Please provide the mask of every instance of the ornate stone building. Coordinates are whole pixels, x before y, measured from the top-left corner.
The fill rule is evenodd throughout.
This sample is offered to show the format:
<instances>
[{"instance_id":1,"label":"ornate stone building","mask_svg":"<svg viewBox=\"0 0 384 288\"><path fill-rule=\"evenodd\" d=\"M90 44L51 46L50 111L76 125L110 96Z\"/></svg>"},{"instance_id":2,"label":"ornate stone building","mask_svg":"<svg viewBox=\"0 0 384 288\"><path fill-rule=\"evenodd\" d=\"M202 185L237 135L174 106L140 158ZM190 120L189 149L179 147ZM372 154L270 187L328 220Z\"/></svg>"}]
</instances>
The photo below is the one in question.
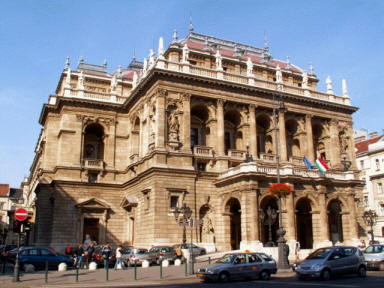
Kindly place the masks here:
<instances>
[{"instance_id":1,"label":"ornate stone building","mask_svg":"<svg viewBox=\"0 0 384 288\"><path fill-rule=\"evenodd\" d=\"M355 245L363 235L361 182L355 175L356 167L352 123L352 114L358 109L351 106L345 83L342 96L333 94L331 79L327 79L327 93L317 91L318 82L311 66L309 74L288 61L273 60L266 43L263 49L195 33L191 31L185 39L178 40L176 32L168 49L164 49L161 37L157 57L152 49L143 63L135 61L126 69L119 68L111 74L107 73L106 66L87 65L81 58L76 70L72 71L68 61L59 81L56 92L43 107L39 121L43 128L37 144L35 157L28 182L24 183L29 192L29 204L35 211L34 244L62 249L68 244L83 243L86 234L99 243L149 246L153 244L172 244L181 242L183 229L176 223L173 210L184 203L193 210L192 219L204 219L209 226L192 229L194 242L213 250L247 249L258 250L269 241L269 227L259 215L269 207L282 215L286 241L292 246L298 240L303 248L309 249L338 242ZM268 187L277 182L277 154L281 181L291 186L295 192L283 199L281 210L276 197L269 196ZM323 158L331 168L323 175L317 170L308 170L302 161L304 155L313 163L317 157ZM341 153L346 153L353 163L351 171L342 172ZM271 225L271 239L275 242L279 216Z\"/></svg>"}]
</instances>

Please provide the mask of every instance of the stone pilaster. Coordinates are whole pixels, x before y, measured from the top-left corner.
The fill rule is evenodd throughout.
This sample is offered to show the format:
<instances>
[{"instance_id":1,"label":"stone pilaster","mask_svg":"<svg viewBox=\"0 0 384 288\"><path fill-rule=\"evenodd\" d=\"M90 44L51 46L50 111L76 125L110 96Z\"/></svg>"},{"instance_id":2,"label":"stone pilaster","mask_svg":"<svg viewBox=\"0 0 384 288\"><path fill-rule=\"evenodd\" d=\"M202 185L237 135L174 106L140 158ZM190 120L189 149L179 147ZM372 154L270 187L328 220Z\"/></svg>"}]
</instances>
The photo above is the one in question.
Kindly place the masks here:
<instances>
[{"instance_id":1,"label":"stone pilaster","mask_svg":"<svg viewBox=\"0 0 384 288\"><path fill-rule=\"evenodd\" d=\"M329 149L330 153L330 157L327 156L327 160L331 160L332 168L335 169L341 169L342 167L341 163L340 150L339 138L338 131L338 120L336 119L331 119L330 124L330 145Z\"/></svg>"},{"instance_id":2,"label":"stone pilaster","mask_svg":"<svg viewBox=\"0 0 384 288\"><path fill-rule=\"evenodd\" d=\"M279 111L279 125L278 123L279 129L279 135L278 139L280 147L280 156L282 161L286 161L288 160L287 155L286 135L285 122L285 112Z\"/></svg>"},{"instance_id":3,"label":"stone pilaster","mask_svg":"<svg viewBox=\"0 0 384 288\"><path fill-rule=\"evenodd\" d=\"M285 199L286 208L285 208L287 212L286 213L287 217L285 221L287 225L283 228L287 231L285 238L287 241L291 241L295 239L296 238L295 233L295 214L293 194L292 192L291 194L286 196Z\"/></svg>"},{"instance_id":4,"label":"stone pilaster","mask_svg":"<svg viewBox=\"0 0 384 288\"><path fill-rule=\"evenodd\" d=\"M217 151L218 155L221 156L225 155L224 135L225 130L224 123L224 100L222 99L218 99L217 102L217 116L216 114L217 120L217 145L216 143Z\"/></svg>"},{"instance_id":5,"label":"stone pilaster","mask_svg":"<svg viewBox=\"0 0 384 288\"><path fill-rule=\"evenodd\" d=\"M156 92L156 103L155 126L156 136L155 145L155 149L160 150L165 150L165 127L167 126L166 122L165 107L165 100L166 90L159 88Z\"/></svg>"},{"instance_id":6,"label":"stone pilaster","mask_svg":"<svg viewBox=\"0 0 384 288\"><path fill-rule=\"evenodd\" d=\"M257 151L258 149L257 144L258 146L257 139L257 131L256 114L256 110L257 106L253 104L252 103L249 107L249 112L250 136L250 154L252 155L253 159L257 158Z\"/></svg>"},{"instance_id":7,"label":"stone pilaster","mask_svg":"<svg viewBox=\"0 0 384 288\"><path fill-rule=\"evenodd\" d=\"M181 129L183 134L182 138L184 139L182 140L183 146L183 150L186 152L191 152L191 144L190 133L191 127L190 122L191 124L190 113L190 100L191 94L187 93L182 93L181 97L183 108L183 114L182 129Z\"/></svg>"},{"instance_id":8,"label":"stone pilaster","mask_svg":"<svg viewBox=\"0 0 384 288\"><path fill-rule=\"evenodd\" d=\"M306 126L307 152L307 156L309 161L313 163L315 161L314 144L313 139L312 122L312 118L313 116L309 114L307 114L306 117Z\"/></svg>"}]
</instances>

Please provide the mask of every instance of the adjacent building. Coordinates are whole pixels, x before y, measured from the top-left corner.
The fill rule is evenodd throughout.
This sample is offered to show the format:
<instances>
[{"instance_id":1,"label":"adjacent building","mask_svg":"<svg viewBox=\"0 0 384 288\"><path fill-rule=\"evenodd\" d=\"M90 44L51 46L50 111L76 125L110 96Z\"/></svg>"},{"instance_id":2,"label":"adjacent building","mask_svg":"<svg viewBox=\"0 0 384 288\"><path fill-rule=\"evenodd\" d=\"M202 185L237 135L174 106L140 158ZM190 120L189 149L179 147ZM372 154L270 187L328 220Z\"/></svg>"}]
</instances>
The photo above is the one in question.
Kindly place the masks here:
<instances>
[{"instance_id":1,"label":"adjacent building","mask_svg":"<svg viewBox=\"0 0 384 288\"><path fill-rule=\"evenodd\" d=\"M356 244L364 237L365 225L363 220L362 183L357 177L352 122L352 115L358 108L351 106L346 85L343 80L343 95L334 95L330 76L327 80L327 90L324 94L317 89L318 80L311 65L308 73L290 62L273 59L266 42L264 49L196 33L192 29L186 38L179 40L175 31L171 43L166 50L161 37L157 53L151 49L148 58L141 62L135 60L126 68L119 68L109 75L106 64L99 66L85 63L82 57L76 68L72 70L68 59L55 92L43 107L39 121L43 128L39 137L29 179L22 185L27 195L28 204L34 211L34 241L36 245L51 246L59 251L69 244L82 243L87 234L98 243L149 246L153 244L173 244L182 242L183 229L176 221L173 211L185 205L193 211L191 218L204 220L204 226L192 228L192 241L206 247L209 251L237 249L262 249L270 240L275 243L279 217L273 218L269 227L268 218L282 213L282 223L286 231L285 238L292 247L298 240L303 248L310 249L334 243ZM283 199L281 208L277 198L269 195L268 186L277 183L278 173L281 182L290 186L294 192ZM315 169L308 169L302 161L304 156L313 163L317 158L322 158L330 168L325 174ZM352 163L349 171L344 171L342 154ZM267 214L268 207L276 213ZM187 228L188 242L191 236Z\"/></svg>"},{"instance_id":2,"label":"adjacent building","mask_svg":"<svg viewBox=\"0 0 384 288\"><path fill-rule=\"evenodd\" d=\"M384 182L384 135L379 136L377 132L367 134L355 133L357 137L355 138L356 156L358 167L361 170L360 177L363 181L365 185L363 191L363 204L366 211L370 210L375 211L378 216L376 224L373 227L373 231L376 241L380 236L382 241L384 238L384 192L383 188Z\"/></svg>"}]
</instances>

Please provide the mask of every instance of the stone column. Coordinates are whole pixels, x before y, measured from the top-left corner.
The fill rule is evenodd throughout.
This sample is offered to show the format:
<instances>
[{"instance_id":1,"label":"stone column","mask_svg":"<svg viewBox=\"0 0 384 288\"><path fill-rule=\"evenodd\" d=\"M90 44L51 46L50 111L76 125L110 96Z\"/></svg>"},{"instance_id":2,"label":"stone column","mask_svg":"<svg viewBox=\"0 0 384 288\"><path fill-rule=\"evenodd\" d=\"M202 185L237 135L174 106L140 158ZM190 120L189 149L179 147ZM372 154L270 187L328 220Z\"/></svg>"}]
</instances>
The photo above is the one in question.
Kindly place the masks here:
<instances>
[{"instance_id":1,"label":"stone column","mask_svg":"<svg viewBox=\"0 0 384 288\"><path fill-rule=\"evenodd\" d=\"M329 241L329 227L327 210L326 201L326 189L323 185L319 185L317 186L319 193L319 202L320 218L319 233L318 235L321 242Z\"/></svg>"},{"instance_id":2,"label":"stone column","mask_svg":"<svg viewBox=\"0 0 384 288\"><path fill-rule=\"evenodd\" d=\"M330 146L328 150L329 152L330 150L330 157L327 156L327 160L331 160L332 168L335 169L341 169L342 167L341 162L340 151L340 147L338 131L338 120L336 119L331 119L330 124Z\"/></svg>"},{"instance_id":3,"label":"stone column","mask_svg":"<svg viewBox=\"0 0 384 288\"><path fill-rule=\"evenodd\" d=\"M350 212L348 219L349 224L350 228L350 239L359 239L358 226L357 219L357 215L355 201L355 195L354 191L349 191L348 198L348 204ZM350 190L353 190L351 187Z\"/></svg>"},{"instance_id":4,"label":"stone column","mask_svg":"<svg viewBox=\"0 0 384 288\"><path fill-rule=\"evenodd\" d=\"M257 149L258 151L257 144L258 146L257 139L257 131L256 114L256 110L257 106L253 104L252 103L249 107L249 111L250 133L250 154L252 155L253 159L256 159L258 155L257 154Z\"/></svg>"},{"instance_id":5,"label":"stone column","mask_svg":"<svg viewBox=\"0 0 384 288\"><path fill-rule=\"evenodd\" d=\"M349 122L351 123L348 123L348 134L349 138L348 145L348 160L352 162L351 165L350 170L358 170L356 160L356 155L354 138L353 131L353 126L352 128L353 122Z\"/></svg>"},{"instance_id":6,"label":"stone column","mask_svg":"<svg viewBox=\"0 0 384 288\"><path fill-rule=\"evenodd\" d=\"M309 161L313 163L315 160L314 145L313 138L312 123L312 119L313 115L309 114L307 114L306 117L306 127L307 145L307 156Z\"/></svg>"},{"instance_id":7,"label":"stone column","mask_svg":"<svg viewBox=\"0 0 384 288\"><path fill-rule=\"evenodd\" d=\"M183 93L182 92L181 97L183 108L183 120L181 132L183 136L182 135L183 150L186 152L191 152L191 145L190 132L191 128L190 122L191 124L190 113L190 100L191 94L189 93Z\"/></svg>"},{"instance_id":8,"label":"stone column","mask_svg":"<svg viewBox=\"0 0 384 288\"><path fill-rule=\"evenodd\" d=\"M165 100L166 90L159 88L158 88L156 92L156 104L155 125L156 136L155 143L155 149L160 150L165 150L165 128L167 125L166 121L165 108Z\"/></svg>"},{"instance_id":9,"label":"stone column","mask_svg":"<svg viewBox=\"0 0 384 288\"><path fill-rule=\"evenodd\" d=\"M287 214L286 212L287 218L285 222L286 223L286 227L284 227L287 232L285 237L287 241L290 241L295 240L296 236L295 235L295 215L294 202L293 193L290 193L292 194L286 196L285 199L286 208Z\"/></svg>"},{"instance_id":10,"label":"stone column","mask_svg":"<svg viewBox=\"0 0 384 288\"><path fill-rule=\"evenodd\" d=\"M279 153L281 158L281 161L286 161L288 160L287 155L286 137L285 122L285 112L283 111L278 110L279 112L279 121L278 125L279 129L279 135L278 139L280 146L279 144L280 149Z\"/></svg>"},{"instance_id":11,"label":"stone column","mask_svg":"<svg viewBox=\"0 0 384 288\"><path fill-rule=\"evenodd\" d=\"M217 120L217 150L218 156L222 156L225 155L224 132L225 134L224 119L224 100L222 99L218 99L217 102L217 116L216 114Z\"/></svg>"},{"instance_id":12,"label":"stone column","mask_svg":"<svg viewBox=\"0 0 384 288\"><path fill-rule=\"evenodd\" d=\"M112 118L109 123L109 132L106 138L106 146L104 150L106 154L105 161L106 159L107 168L114 169L115 159L115 148L116 128L115 123L116 125L116 120Z\"/></svg>"}]
</instances>

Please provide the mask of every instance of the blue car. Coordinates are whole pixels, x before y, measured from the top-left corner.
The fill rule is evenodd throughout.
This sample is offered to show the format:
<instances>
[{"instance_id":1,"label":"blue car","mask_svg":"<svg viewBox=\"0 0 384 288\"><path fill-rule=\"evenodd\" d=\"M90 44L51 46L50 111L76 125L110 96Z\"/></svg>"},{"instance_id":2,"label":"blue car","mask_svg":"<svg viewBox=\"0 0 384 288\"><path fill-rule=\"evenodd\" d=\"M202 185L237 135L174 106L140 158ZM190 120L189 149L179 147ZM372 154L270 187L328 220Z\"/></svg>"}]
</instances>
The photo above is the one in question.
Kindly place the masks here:
<instances>
[{"instance_id":1,"label":"blue car","mask_svg":"<svg viewBox=\"0 0 384 288\"><path fill-rule=\"evenodd\" d=\"M19 252L19 263L22 268L26 264L31 264L37 269L45 269L46 265L46 262L48 262L48 268L57 269L60 263L65 263L69 267L73 265L72 261L69 257L60 255L53 251L49 249L38 247L28 247Z\"/></svg>"}]
</instances>

